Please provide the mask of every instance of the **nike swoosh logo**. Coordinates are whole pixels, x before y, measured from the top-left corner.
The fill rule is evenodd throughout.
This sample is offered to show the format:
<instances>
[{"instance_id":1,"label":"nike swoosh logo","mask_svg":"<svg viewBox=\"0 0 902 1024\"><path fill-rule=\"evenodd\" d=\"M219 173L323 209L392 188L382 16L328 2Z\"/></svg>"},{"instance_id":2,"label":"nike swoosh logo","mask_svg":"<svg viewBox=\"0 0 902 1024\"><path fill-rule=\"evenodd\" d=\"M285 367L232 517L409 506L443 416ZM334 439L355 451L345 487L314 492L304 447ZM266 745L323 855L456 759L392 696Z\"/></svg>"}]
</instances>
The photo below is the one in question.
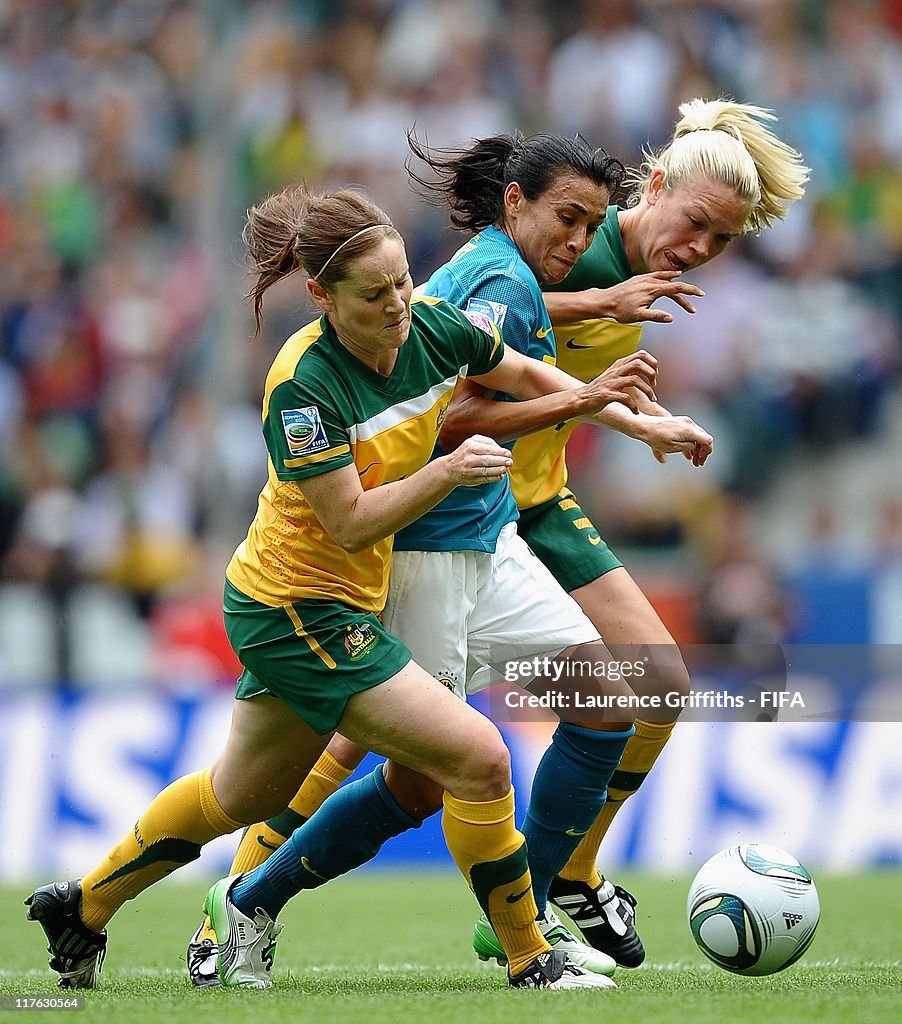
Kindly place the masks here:
<instances>
[{"instance_id":1,"label":"nike swoosh logo","mask_svg":"<svg viewBox=\"0 0 902 1024\"><path fill-rule=\"evenodd\" d=\"M544 338L551 333L553 328L549 328L545 329L537 329L536 336L540 339Z\"/></svg>"},{"instance_id":2,"label":"nike swoosh logo","mask_svg":"<svg viewBox=\"0 0 902 1024\"><path fill-rule=\"evenodd\" d=\"M119 867L113 873L90 886L94 892L116 880L150 865L155 865L166 862L180 866L200 858L201 845L180 838L166 837L153 842L148 846L135 858ZM171 868L165 873L169 873L175 868Z\"/></svg>"},{"instance_id":3,"label":"nike swoosh logo","mask_svg":"<svg viewBox=\"0 0 902 1024\"><path fill-rule=\"evenodd\" d=\"M527 895L532 890L530 885L521 892L514 894L509 894L506 898L506 902L509 904L513 904L517 902Z\"/></svg>"},{"instance_id":4,"label":"nike swoosh logo","mask_svg":"<svg viewBox=\"0 0 902 1024\"><path fill-rule=\"evenodd\" d=\"M320 874L311 866L307 857L303 855L300 859L302 866L306 871L318 878L329 880Z\"/></svg>"},{"instance_id":5,"label":"nike swoosh logo","mask_svg":"<svg viewBox=\"0 0 902 1024\"><path fill-rule=\"evenodd\" d=\"M580 831L572 828L568 828L565 832L565 835L571 837L581 837L585 835L589 829Z\"/></svg>"},{"instance_id":6,"label":"nike swoosh logo","mask_svg":"<svg viewBox=\"0 0 902 1024\"><path fill-rule=\"evenodd\" d=\"M270 850L274 851L278 849L279 847L268 842L261 835L257 835L256 839L259 845Z\"/></svg>"},{"instance_id":7,"label":"nike swoosh logo","mask_svg":"<svg viewBox=\"0 0 902 1024\"><path fill-rule=\"evenodd\" d=\"M576 344L574 339L572 338L566 342L566 347L572 350L585 350L593 348L595 346L589 345L584 345Z\"/></svg>"}]
</instances>

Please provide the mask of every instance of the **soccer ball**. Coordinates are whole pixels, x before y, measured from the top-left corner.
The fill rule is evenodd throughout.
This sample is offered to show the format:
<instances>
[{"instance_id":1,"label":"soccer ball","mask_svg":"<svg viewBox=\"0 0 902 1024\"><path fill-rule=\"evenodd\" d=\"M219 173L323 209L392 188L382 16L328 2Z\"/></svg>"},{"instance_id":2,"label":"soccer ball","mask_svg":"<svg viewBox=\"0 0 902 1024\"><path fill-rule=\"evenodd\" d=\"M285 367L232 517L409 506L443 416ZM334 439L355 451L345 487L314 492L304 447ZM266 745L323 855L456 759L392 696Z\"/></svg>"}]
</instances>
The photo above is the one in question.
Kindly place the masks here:
<instances>
[{"instance_id":1,"label":"soccer ball","mask_svg":"<svg viewBox=\"0 0 902 1024\"><path fill-rule=\"evenodd\" d=\"M819 918L819 897L810 873L790 854L778 848L758 843L747 843L725 849L710 858L699 870L690 886L687 907L690 928L697 945L715 964L734 973L752 976L769 975L787 968L803 955L812 941Z\"/></svg>"}]
</instances>

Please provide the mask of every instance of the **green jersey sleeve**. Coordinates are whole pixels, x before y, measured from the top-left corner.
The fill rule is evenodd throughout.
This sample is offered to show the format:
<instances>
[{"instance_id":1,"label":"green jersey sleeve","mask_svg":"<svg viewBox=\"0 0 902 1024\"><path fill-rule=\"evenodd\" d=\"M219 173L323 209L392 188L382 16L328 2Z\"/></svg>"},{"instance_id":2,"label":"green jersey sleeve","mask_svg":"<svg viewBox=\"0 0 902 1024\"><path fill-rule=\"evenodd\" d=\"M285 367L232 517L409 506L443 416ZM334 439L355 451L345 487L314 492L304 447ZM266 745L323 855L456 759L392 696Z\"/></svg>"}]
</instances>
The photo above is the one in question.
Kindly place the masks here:
<instances>
[{"instance_id":1,"label":"green jersey sleeve","mask_svg":"<svg viewBox=\"0 0 902 1024\"><path fill-rule=\"evenodd\" d=\"M298 480L336 470L352 463L353 458L349 441L348 425L344 421L331 397L321 389L313 388L294 378L279 384L272 392L263 426L263 432L269 454L277 477L282 480Z\"/></svg>"}]
</instances>

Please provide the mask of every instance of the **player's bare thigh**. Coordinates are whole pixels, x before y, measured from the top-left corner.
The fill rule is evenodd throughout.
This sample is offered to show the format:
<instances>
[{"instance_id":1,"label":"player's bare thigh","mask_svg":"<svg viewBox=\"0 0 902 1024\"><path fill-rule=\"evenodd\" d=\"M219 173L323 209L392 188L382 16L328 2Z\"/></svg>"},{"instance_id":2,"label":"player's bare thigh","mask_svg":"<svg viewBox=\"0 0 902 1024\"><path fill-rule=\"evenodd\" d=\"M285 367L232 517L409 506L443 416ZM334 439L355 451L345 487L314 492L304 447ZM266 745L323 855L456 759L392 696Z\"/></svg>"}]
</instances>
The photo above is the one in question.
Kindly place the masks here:
<instances>
[{"instance_id":1,"label":"player's bare thigh","mask_svg":"<svg viewBox=\"0 0 902 1024\"><path fill-rule=\"evenodd\" d=\"M497 729L488 719L455 695L414 662L384 682L350 698L339 726L341 734L356 743L425 775L460 799L478 801L498 799L509 792L511 783L509 754Z\"/></svg>"},{"instance_id":2,"label":"player's bare thigh","mask_svg":"<svg viewBox=\"0 0 902 1024\"><path fill-rule=\"evenodd\" d=\"M230 731L224 750L213 766L212 781L215 794L226 813L237 821L252 822L277 813L287 805L325 746L328 736L319 735L284 703L274 696L262 695L254 698L235 701Z\"/></svg>"},{"instance_id":3,"label":"player's bare thigh","mask_svg":"<svg viewBox=\"0 0 902 1024\"><path fill-rule=\"evenodd\" d=\"M676 642L641 589L624 567L618 567L605 573L588 584L573 590L571 594L598 630L606 646L615 657L625 661L647 658L650 670L643 679L630 678L635 693L689 693L689 675ZM675 720L674 710L665 706L657 710L649 709L641 714L643 720L662 723Z\"/></svg>"}]
</instances>

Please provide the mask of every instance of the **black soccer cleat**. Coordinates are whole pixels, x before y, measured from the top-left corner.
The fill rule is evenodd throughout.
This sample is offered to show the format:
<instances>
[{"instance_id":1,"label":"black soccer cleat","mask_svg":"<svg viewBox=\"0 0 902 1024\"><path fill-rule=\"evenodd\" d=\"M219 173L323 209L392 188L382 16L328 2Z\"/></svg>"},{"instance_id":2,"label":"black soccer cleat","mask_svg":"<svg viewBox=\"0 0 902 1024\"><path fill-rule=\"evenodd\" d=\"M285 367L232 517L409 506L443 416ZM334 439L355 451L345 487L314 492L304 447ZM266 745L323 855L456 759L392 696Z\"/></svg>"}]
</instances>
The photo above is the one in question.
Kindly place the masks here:
<instances>
[{"instance_id":1,"label":"black soccer cleat","mask_svg":"<svg viewBox=\"0 0 902 1024\"><path fill-rule=\"evenodd\" d=\"M602 878L599 886L595 888L582 881L573 881L557 877L552 881L549 891L549 899L577 925L587 943L611 956L620 967L636 968L645 960L645 949L634 926L636 899L628 891Z\"/></svg>"},{"instance_id":2,"label":"black soccer cleat","mask_svg":"<svg viewBox=\"0 0 902 1024\"><path fill-rule=\"evenodd\" d=\"M98 974L104 958L107 941L106 929L100 933L93 932L84 925L79 914L81 886L79 881L50 883L37 889L24 902L28 906L27 919L40 922L48 941L49 967L59 974L59 987L66 989L87 989L95 987Z\"/></svg>"}]
</instances>

